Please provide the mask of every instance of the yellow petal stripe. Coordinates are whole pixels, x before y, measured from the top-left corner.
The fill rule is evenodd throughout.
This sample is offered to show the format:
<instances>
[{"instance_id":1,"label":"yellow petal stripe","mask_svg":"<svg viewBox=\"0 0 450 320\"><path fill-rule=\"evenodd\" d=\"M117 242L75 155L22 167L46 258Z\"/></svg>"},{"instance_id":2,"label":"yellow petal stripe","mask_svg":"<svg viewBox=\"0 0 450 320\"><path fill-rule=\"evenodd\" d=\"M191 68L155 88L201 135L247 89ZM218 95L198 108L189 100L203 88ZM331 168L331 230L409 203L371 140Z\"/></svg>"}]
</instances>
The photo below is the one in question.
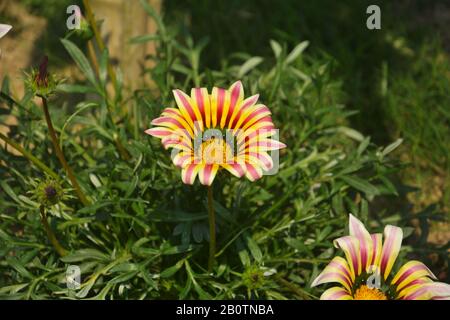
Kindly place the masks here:
<instances>
[{"instance_id":1,"label":"yellow petal stripe","mask_svg":"<svg viewBox=\"0 0 450 320\"><path fill-rule=\"evenodd\" d=\"M333 287L327 290L321 295L320 300L353 300L352 296L345 289L338 287Z\"/></svg>"},{"instance_id":2,"label":"yellow petal stripe","mask_svg":"<svg viewBox=\"0 0 450 320\"><path fill-rule=\"evenodd\" d=\"M384 275L384 279L388 279L387 278L392 268L399 253L403 236L403 233L401 228L389 225L387 225L384 230L384 235L385 237L382 250L380 264L381 273Z\"/></svg>"},{"instance_id":3,"label":"yellow petal stripe","mask_svg":"<svg viewBox=\"0 0 450 320\"><path fill-rule=\"evenodd\" d=\"M430 277L436 279L434 275L422 262L418 261L409 261L401 267L392 281L392 284L396 285L396 290L401 291L406 286L415 280L425 277Z\"/></svg>"}]
</instances>

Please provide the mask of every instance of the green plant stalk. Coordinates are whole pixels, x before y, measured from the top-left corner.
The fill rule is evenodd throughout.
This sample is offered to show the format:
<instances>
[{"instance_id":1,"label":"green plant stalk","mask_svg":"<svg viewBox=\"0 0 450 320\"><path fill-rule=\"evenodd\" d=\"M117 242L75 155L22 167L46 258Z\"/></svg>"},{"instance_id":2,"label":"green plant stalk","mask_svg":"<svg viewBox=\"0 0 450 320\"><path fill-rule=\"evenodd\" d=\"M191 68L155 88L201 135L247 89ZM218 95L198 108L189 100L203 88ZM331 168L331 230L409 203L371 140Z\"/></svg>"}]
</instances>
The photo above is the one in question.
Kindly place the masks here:
<instances>
[{"instance_id":1,"label":"green plant stalk","mask_svg":"<svg viewBox=\"0 0 450 320\"><path fill-rule=\"evenodd\" d=\"M96 42L101 53L104 50L105 46L98 29L95 20L94 16L89 0L83 0L83 4L86 12L86 17L89 24L93 31ZM115 88L116 86L116 76L111 64L109 60L108 62L108 66L107 67L108 73L114 85Z\"/></svg>"},{"instance_id":2,"label":"green plant stalk","mask_svg":"<svg viewBox=\"0 0 450 320\"><path fill-rule=\"evenodd\" d=\"M4 134L0 133L0 139L2 139L6 143L15 149L39 168L52 177L57 180L59 180L59 177L57 173L56 173L37 158L30 153L17 143L12 140L6 136Z\"/></svg>"},{"instance_id":3,"label":"green plant stalk","mask_svg":"<svg viewBox=\"0 0 450 320\"><path fill-rule=\"evenodd\" d=\"M52 244L56 251L61 257L66 256L67 252L62 246L57 239L55 235L48 224L46 212L44 206L40 206L40 211L41 221L47 234L49 240Z\"/></svg>"},{"instance_id":4,"label":"green plant stalk","mask_svg":"<svg viewBox=\"0 0 450 320\"><path fill-rule=\"evenodd\" d=\"M309 295L309 293L303 291L299 288L287 281L281 277L278 277L277 280L278 282L295 294L300 298L306 300L311 300L311 298Z\"/></svg>"},{"instance_id":5,"label":"green plant stalk","mask_svg":"<svg viewBox=\"0 0 450 320\"><path fill-rule=\"evenodd\" d=\"M213 204L213 193L212 186L208 186L208 205L209 227L210 238L209 247L208 271L211 272L213 268L215 260L216 235L215 220L215 214Z\"/></svg>"},{"instance_id":6,"label":"green plant stalk","mask_svg":"<svg viewBox=\"0 0 450 320\"><path fill-rule=\"evenodd\" d=\"M80 187L71 167L69 165L65 158L65 157L58 143L58 139L52 123L48 108L47 100L45 97L41 97L43 103L43 107L46 121L48 128L50 137L57 156L61 164L64 168L71 183L78 197L82 203L86 206L90 205L90 204Z\"/></svg>"}]
</instances>

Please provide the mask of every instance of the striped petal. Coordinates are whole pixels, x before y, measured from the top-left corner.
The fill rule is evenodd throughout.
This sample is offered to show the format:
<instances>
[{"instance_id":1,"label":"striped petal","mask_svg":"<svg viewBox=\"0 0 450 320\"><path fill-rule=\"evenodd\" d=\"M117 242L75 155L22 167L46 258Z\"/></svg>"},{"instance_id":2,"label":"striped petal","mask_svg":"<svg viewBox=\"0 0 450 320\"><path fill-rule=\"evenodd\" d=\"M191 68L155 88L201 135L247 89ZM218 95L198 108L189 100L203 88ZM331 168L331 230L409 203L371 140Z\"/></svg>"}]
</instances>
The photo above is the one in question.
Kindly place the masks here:
<instances>
[{"instance_id":1,"label":"striped petal","mask_svg":"<svg viewBox=\"0 0 450 320\"><path fill-rule=\"evenodd\" d=\"M235 176L239 178L245 175L246 171L246 167L245 164L239 163L235 162L237 163L225 164L224 164L221 166Z\"/></svg>"},{"instance_id":2,"label":"striped petal","mask_svg":"<svg viewBox=\"0 0 450 320\"><path fill-rule=\"evenodd\" d=\"M427 283L419 284L409 287L403 291L402 295L398 297L405 300L433 300L431 299L440 300L450 300L450 285L440 282L429 282Z\"/></svg>"},{"instance_id":3,"label":"striped petal","mask_svg":"<svg viewBox=\"0 0 450 320\"><path fill-rule=\"evenodd\" d=\"M207 128L209 128L211 124L211 115L210 98L208 94L208 92L206 88L195 88L191 90L191 100L194 106L194 108L198 109L201 116L203 122Z\"/></svg>"},{"instance_id":4,"label":"striped petal","mask_svg":"<svg viewBox=\"0 0 450 320\"><path fill-rule=\"evenodd\" d=\"M152 125L166 127L176 131L186 132L186 134L189 138L193 138L194 137L192 129L189 125L182 117L174 115L169 115L171 116L164 116L154 119L151 123Z\"/></svg>"},{"instance_id":5,"label":"striped petal","mask_svg":"<svg viewBox=\"0 0 450 320\"><path fill-rule=\"evenodd\" d=\"M254 106L259 98L258 94L255 95L250 97L244 100L241 105L238 109L237 113L230 118L229 124L229 128L236 128L238 123L239 123L240 118L241 120L245 111L246 112L250 108Z\"/></svg>"},{"instance_id":6,"label":"striped petal","mask_svg":"<svg viewBox=\"0 0 450 320\"><path fill-rule=\"evenodd\" d=\"M177 89L178 90L172 90L178 107L181 113L185 119L192 128L195 128L194 123L196 122L200 123L201 128L203 123L202 117L198 108L193 102L191 98L186 94L182 91Z\"/></svg>"},{"instance_id":7,"label":"striped petal","mask_svg":"<svg viewBox=\"0 0 450 320\"><path fill-rule=\"evenodd\" d=\"M357 238L353 236L345 236L334 240L334 246L343 250L347 260L350 268L350 273L353 281L361 272L361 258L359 252L360 244Z\"/></svg>"},{"instance_id":8,"label":"striped petal","mask_svg":"<svg viewBox=\"0 0 450 320\"><path fill-rule=\"evenodd\" d=\"M255 163L262 167L264 170L268 171L272 169L274 164L273 165L273 160L271 156L266 152L249 152L244 155L245 157L246 162Z\"/></svg>"},{"instance_id":9,"label":"striped petal","mask_svg":"<svg viewBox=\"0 0 450 320\"><path fill-rule=\"evenodd\" d=\"M359 240L360 244L360 250L362 270L368 271L366 270L370 266L369 263L371 262L372 258L373 247L372 240L371 236L365 227L363 223L350 213L349 215L349 231L350 235L355 237Z\"/></svg>"},{"instance_id":10,"label":"striped petal","mask_svg":"<svg viewBox=\"0 0 450 320\"><path fill-rule=\"evenodd\" d=\"M215 127L220 124L222 114L225 102L226 94L226 90L221 88L214 87L210 96L211 114L211 127Z\"/></svg>"},{"instance_id":11,"label":"striped petal","mask_svg":"<svg viewBox=\"0 0 450 320\"><path fill-rule=\"evenodd\" d=\"M371 261L369 262L369 266L373 265L374 266L379 267L381 257L382 247L382 236L381 232L376 234L371 234L372 244L372 253L370 254L371 258Z\"/></svg>"},{"instance_id":12,"label":"striped petal","mask_svg":"<svg viewBox=\"0 0 450 320\"><path fill-rule=\"evenodd\" d=\"M200 166L202 165L193 163L186 166L182 169L182 179L183 183L191 185L193 184L200 168L202 167Z\"/></svg>"},{"instance_id":13,"label":"striped petal","mask_svg":"<svg viewBox=\"0 0 450 320\"><path fill-rule=\"evenodd\" d=\"M286 147L287 146L283 143L272 139L260 139L257 141L253 142L248 145L247 150L255 152L268 151L276 150L281 149Z\"/></svg>"},{"instance_id":14,"label":"striped petal","mask_svg":"<svg viewBox=\"0 0 450 320\"><path fill-rule=\"evenodd\" d=\"M219 167L219 165L215 164L204 164L206 165L202 165L198 173L200 182L203 185L210 186L212 183L215 177Z\"/></svg>"},{"instance_id":15,"label":"striped petal","mask_svg":"<svg viewBox=\"0 0 450 320\"><path fill-rule=\"evenodd\" d=\"M155 128L147 129L145 132L145 133L153 136L159 138L161 138L172 135L173 134L173 130L163 127L153 127Z\"/></svg>"},{"instance_id":16,"label":"striped petal","mask_svg":"<svg viewBox=\"0 0 450 320\"><path fill-rule=\"evenodd\" d=\"M228 91L230 96L230 104L227 117L226 120L226 124L228 128L230 128L232 123L239 112L241 108L244 97L244 92L243 87L241 81L238 81L233 84L230 87Z\"/></svg>"},{"instance_id":17,"label":"striped petal","mask_svg":"<svg viewBox=\"0 0 450 320\"><path fill-rule=\"evenodd\" d=\"M384 276L386 280L392 268L399 253L403 236L403 233L401 228L390 225L387 225L384 230L384 235L385 239L383 245L381 256L380 265L381 272Z\"/></svg>"},{"instance_id":18,"label":"striped petal","mask_svg":"<svg viewBox=\"0 0 450 320\"><path fill-rule=\"evenodd\" d=\"M416 280L425 277L429 277L435 279L437 278L434 275L422 262L418 261L409 261L401 267L395 276L391 283L396 285L396 290L399 292L412 282Z\"/></svg>"},{"instance_id":19,"label":"striped petal","mask_svg":"<svg viewBox=\"0 0 450 320\"><path fill-rule=\"evenodd\" d=\"M259 179L264 175L260 166L252 163L246 163L246 176L250 181L254 181Z\"/></svg>"},{"instance_id":20,"label":"striped petal","mask_svg":"<svg viewBox=\"0 0 450 320\"><path fill-rule=\"evenodd\" d=\"M314 287L321 284L328 283L338 283L345 287L348 292L351 292L351 288L353 284L353 280L355 280L351 278L351 273L347 261L343 258L338 256L333 258L333 259L325 268L321 273L313 282L310 286Z\"/></svg>"},{"instance_id":21,"label":"striped petal","mask_svg":"<svg viewBox=\"0 0 450 320\"><path fill-rule=\"evenodd\" d=\"M187 152L181 151L183 152L178 152L173 158L172 160L175 165L181 168L185 167L188 164L192 163L194 159L192 152Z\"/></svg>"},{"instance_id":22,"label":"striped petal","mask_svg":"<svg viewBox=\"0 0 450 320\"><path fill-rule=\"evenodd\" d=\"M352 296L345 289L338 287L333 287L328 289L321 295L320 300L353 300Z\"/></svg>"}]
</instances>

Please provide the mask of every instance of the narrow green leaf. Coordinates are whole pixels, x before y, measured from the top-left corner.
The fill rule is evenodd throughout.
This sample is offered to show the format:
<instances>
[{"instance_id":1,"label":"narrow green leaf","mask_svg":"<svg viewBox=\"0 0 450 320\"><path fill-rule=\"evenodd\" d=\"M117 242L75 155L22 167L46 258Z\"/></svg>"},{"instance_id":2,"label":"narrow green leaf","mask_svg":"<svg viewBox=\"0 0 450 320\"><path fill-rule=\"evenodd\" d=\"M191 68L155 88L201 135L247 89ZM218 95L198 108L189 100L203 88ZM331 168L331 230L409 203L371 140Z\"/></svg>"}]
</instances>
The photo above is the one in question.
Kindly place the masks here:
<instances>
[{"instance_id":1,"label":"narrow green leaf","mask_svg":"<svg viewBox=\"0 0 450 320\"><path fill-rule=\"evenodd\" d=\"M240 79L246 74L253 69L258 65L264 60L262 57L257 57L257 56L249 59L241 66L238 72L238 78Z\"/></svg>"}]
</instances>

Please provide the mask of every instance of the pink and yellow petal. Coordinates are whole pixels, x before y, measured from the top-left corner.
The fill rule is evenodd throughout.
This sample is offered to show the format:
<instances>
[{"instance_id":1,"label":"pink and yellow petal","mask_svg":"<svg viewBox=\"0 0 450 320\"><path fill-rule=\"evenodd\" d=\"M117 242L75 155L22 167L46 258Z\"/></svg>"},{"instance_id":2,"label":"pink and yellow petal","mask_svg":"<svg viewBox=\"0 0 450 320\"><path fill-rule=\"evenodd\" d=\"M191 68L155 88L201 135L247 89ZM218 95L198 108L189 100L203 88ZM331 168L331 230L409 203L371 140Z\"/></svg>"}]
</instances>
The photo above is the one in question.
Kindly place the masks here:
<instances>
[{"instance_id":1,"label":"pink and yellow petal","mask_svg":"<svg viewBox=\"0 0 450 320\"><path fill-rule=\"evenodd\" d=\"M271 116L270 118L271 113L267 106L260 104L258 104L251 107L246 111L245 111L238 121L236 125L236 128L240 128L244 131L263 119L266 119L271 121Z\"/></svg>"},{"instance_id":2,"label":"pink and yellow petal","mask_svg":"<svg viewBox=\"0 0 450 320\"><path fill-rule=\"evenodd\" d=\"M395 290L400 291L412 282L416 280L425 277L429 277L435 279L437 278L434 275L422 262L418 261L409 261L401 267L393 279L391 283L397 286Z\"/></svg>"},{"instance_id":3,"label":"pink and yellow petal","mask_svg":"<svg viewBox=\"0 0 450 320\"><path fill-rule=\"evenodd\" d=\"M179 152L172 158L172 162L177 166L181 168L182 168L188 165L189 164L193 163L194 158L192 152L188 152L182 151L180 152Z\"/></svg>"},{"instance_id":4,"label":"pink and yellow petal","mask_svg":"<svg viewBox=\"0 0 450 320\"><path fill-rule=\"evenodd\" d=\"M246 162L255 163L262 167L265 171L268 171L272 169L274 164L273 165L273 160L271 156L266 152L249 152L243 155L245 156Z\"/></svg>"},{"instance_id":5,"label":"pink and yellow petal","mask_svg":"<svg viewBox=\"0 0 450 320\"><path fill-rule=\"evenodd\" d=\"M334 240L335 247L342 249L346 257L349 267L352 280L356 278L361 272L360 244L358 239L353 236L345 236Z\"/></svg>"},{"instance_id":6,"label":"pink and yellow petal","mask_svg":"<svg viewBox=\"0 0 450 320\"><path fill-rule=\"evenodd\" d=\"M220 125L221 116L223 108L225 101L226 90L225 90L221 88L214 87L210 96L211 116L211 127L216 127L219 123Z\"/></svg>"},{"instance_id":7,"label":"pink and yellow petal","mask_svg":"<svg viewBox=\"0 0 450 320\"><path fill-rule=\"evenodd\" d=\"M259 179L263 176L263 172L261 167L258 164L246 162L245 164L246 168L246 174L245 174L248 179L253 182Z\"/></svg>"},{"instance_id":8,"label":"pink and yellow petal","mask_svg":"<svg viewBox=\"0 0 450 320\"><path fill-rule=\"evenodd\" d=\"M429 282L427 283L414 285L407 288L407 289L403 290L399 298L405 300L430 300L434 299L439 300L450 300L450 285L440 282Z\"/></svg>"},{"instance_id":9,"label":"pink and yellow petal","mask_svg":"<svg viewBox=\"0 0 450 320\"><path fill-rule=\"evenodd\" d=\"M238 110L230 119L229 124L229 128L236 128L239 121L243 117L245 112L250 108L255 105L259 98L258 94L255 95L250 97L244 100L240 106L239 106Z\"/></svg>"},{"instance_id":10,"label":"pink and yellow petal","mask_svg":"<svg viewBox=\"0 0 450 320\"><path fill-rule=\"evenodd\" d=\"M228 91L230 95L230 106L228 114L226 121L227 128L231 128L231 125L237 115L241 109L244 98L244 92L243 87L241 81L238 81L231 85L231 86Z\"/></svg>"},{"instance_id":11,"label":"pink and yellow petal","mask_svg":"<svg viewBox=\"0 0 450 320\"><path fill-rule=\"evenodd\" d=\"M347 261L343 258L338 256L333 258L333 259L325 268L321 273L313 282L310 286L314 287L321 284L328 283L338 283L345 287L348 292L351 292L351 288L353 284L354 278L352 279L350 270Z\"/></svg>"},{"instance_id":12,"label":"pink and yellow petal","mask_svg":"<svg viewBox=\"0 0 450 320\"><path fill-rule=\"evenodd\" d=\"M187 94L180 90L176 89L173 92L177 105L180 111L184 118L190 126L194 129L195 127L194 123L198 121L201 128L203 124L202 118L197 106L194 104L192 100Z\"/></svg>"},{"instance_id":13,"label":"pink and yellow petal","mask_svg":"<svg viewBox=\"0 0 450 320\"><path fill-rule=\"evenodd\" d=\"M382 236L381 232L376 234L371 234L372 243L372 247L371 260L368 265L372 265L378 267L379 267L381 257L382 249Z\"/></svg>"},{"instance_id":14,"label":"pink and yellow petal","mask_svg":"<svg viewBox=\"0 0 450 320\"><path fill-rule=\"evenodd\" d=\"M236 163L232 163L222 164L221 166L235 176L239 178L240 178L245 175L246 171L246 168L245 163L240 163L234 162Z\"/></svg>"},{"instance_id":15,"label":"pink and yellow petal","mask_svg":"<svg viewBox=\"0 0 450 320\"><path fill-rule=\"evenodd\" d=\"M210 104L210 98L208 92L206 88L193 88L191 91L191 100L194 107L194 109L198 110L201 117L202 121L207 128L209 128L211 123Z\"/></svg>"},{"instance_id":16,"label":"pink and yellow petal","mask_svg":"<svg viewBox=\"0 0 450 320\"><path fill-rule=\"evenodd\" d=\"M399 253L401 246L403 235L402 229L398 227L390 225L387 225L384 230L384 241L381 255L380 266L381 272L386 280L392 268Z\"/></svg>"},{"instance_id":17,"label":"pink and yellow petal","mask_svg":"<svg viewBox=\"0 0 450 320\"><path fill-rule=\"evenodd\" d=\"M182 174L181 172L183 184L184 183L190 185L192 185L193 184L198 173L202 165L201 164L197 164L193 163L187 165L183 168L182 169Z\"/></svg>"},{"instance_id":18,"label":"pink and yellow petal","mask_svg":"<svg viewBox=\"0 0 450 320\"><path fill-rule=\"evenodd\" d=\"M156 127L152 128L145 130L145 133L153 136L158 138L162 138L173 135L174 131L165 127Z\"/></svg>"},{"instance_id":19,"label":"pink and yellow petal","mask_svg":"<svg viewBox=\"0 0 450 320\"><path fill-rule=\"evenodd\" d=\"M360 250L362 270L368 271L367 270L372 259L373 247L372 240L371 236L365 227L363 223L350 213L349 218L349 232L351 236L355 236L360 242Z\"/></svg>"},{"instance_id":20,"label":"pink and yellow petal","mask_svg":"<svg viewBox=\"0 0 450 320\"><path fill-rule=\"evenodd\" d=\"M209 186L212 184L218 170L219 166L220 165L214 164L204 164L200 166L199 174L198 172L200 183L203 185Z\"/></svg>"},{"instance_id":21,"label":"pink and yellow petal","mask_svg":"<svg viewBox=\"0 0 450 320\"><path fill-rule=\"evenodd\" d=\"M320 300L353 300L353 298L349 292L344 289L340 287L333 287L328 289L321 295Z\"/></svg>"}]
</instances>

